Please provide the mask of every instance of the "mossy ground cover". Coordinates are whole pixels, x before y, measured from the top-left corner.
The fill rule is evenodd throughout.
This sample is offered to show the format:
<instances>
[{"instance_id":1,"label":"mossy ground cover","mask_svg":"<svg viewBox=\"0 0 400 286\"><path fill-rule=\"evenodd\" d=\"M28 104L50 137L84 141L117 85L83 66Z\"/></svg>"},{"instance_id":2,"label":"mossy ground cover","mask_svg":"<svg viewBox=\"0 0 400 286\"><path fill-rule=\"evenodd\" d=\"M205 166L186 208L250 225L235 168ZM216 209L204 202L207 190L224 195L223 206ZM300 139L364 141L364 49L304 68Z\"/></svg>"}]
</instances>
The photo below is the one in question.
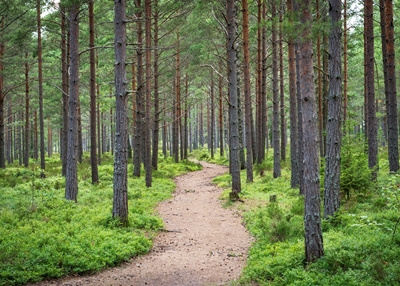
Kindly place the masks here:
<instances>
[{"instance_id":1,"label":"mossy ground cover","mask_svg":"<svg viewBox=\"0 0 400 286\"><path fill-rule=\"evenodd\" d=\"M272 151L267 152L267 160L262 164L254 167L254 183L246 183L246 170L241 172L242 184L241 202L229 203L230 178L228 174L219 177L214 180L218 185L226 189L221 198L227 207L234 208L242 213L246 226L254 237L255 241L250 249L248 260L239 284L244 285L313 285L399 285L400 281L400 176L396 174L389 174L386 150L380 150L378 182L371 182L371 178L362 144L354 139L343 148L342 159L342 188L341 207L338 213L331 219L322 221L325 255L313 264L305 265L303 221L304 201L298 189L290 189L290 169L285 161L282 165L282 176L276 179L272 178ZM321 208L323 208L323 191L321 186ZM270 197L276 194L276 202L270 202ZM325 168L321 167L321 179Z\"/></svg>"},{"instance_id":2,"label":"mossy ground cover","mask_svg":"<svg viewBox=\"0 0 400 286\"><path fill-rule=\"evenodd\" d=\"M129 227L120 227L111 217L113 190L112 184L113 176L113 160L109 154L105 154L102 164L99 168L100 184L91 185L89 159L87 155L79 168L79 185L78 204L64 200L65 179L61 175L61 167L59 159L55 157L47 160L45 178L41 180L38 165L32 164L28 169L15 165L0 171L0 285L20 285L27 282L59 277L73 273L92 273L128 260L132 257L148 252L151 247L154 234L163 227L163 221L153 212L157 203L170 197L175 187L172 178L183 173L200 169L200 165L186 161L176 164L171 158L160 159L158 171L154 171L152 188L145 188L144 175L141 179L132 177L132 169L129 170Z\"/></svg>"}]
</instances>

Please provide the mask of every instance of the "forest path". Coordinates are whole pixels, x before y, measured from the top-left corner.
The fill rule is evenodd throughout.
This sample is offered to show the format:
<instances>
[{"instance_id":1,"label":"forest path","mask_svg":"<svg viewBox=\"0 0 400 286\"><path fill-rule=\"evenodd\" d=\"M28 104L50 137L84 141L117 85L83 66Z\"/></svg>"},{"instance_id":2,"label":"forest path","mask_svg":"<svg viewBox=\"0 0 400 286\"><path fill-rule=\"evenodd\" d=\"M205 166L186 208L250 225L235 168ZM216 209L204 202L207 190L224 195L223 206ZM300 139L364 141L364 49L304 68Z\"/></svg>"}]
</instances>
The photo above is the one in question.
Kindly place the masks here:
<instances>
[{"instance_id":1,"label":"forest path","mask_svg":"<svg viewBox=\"0 0 400 286\"><path fill-rule=\"evenodd\" d=\"M219 199L222 190L212 183L213 178L229 171L226 167L208 163L202 161L203 169L180 176L175 179L176 189L173 198L160 204L157 209L159 214L163 218L166 231L160 233L154 242L153 248L148 254L133 259L129 262L119 267L108 269L95 275L64 278L65 279L39 283L34 285L60 285L67 286L90 285L118 285L125 286L129 285L138 286L146 285L157 286L186 285L229 285L229 281L239 278L246 261L248 248L251 240L250 236L242 224L242 218L234 211L223 208Z\"/></svg>"}]
</instances>

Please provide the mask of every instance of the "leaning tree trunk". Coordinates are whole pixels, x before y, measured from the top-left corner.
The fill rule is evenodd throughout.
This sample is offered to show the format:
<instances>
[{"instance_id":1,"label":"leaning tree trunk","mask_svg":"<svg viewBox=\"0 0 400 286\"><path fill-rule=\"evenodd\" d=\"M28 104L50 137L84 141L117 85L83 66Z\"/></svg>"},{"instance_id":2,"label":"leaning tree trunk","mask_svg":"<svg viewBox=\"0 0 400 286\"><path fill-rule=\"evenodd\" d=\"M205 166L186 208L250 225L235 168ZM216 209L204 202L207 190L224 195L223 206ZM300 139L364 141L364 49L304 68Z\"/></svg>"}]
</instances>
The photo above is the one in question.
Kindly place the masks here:
<instances>
[{"instance_id":1,"label":"leaning tree trunk","mask_svg":"<svg viewBox=\"0 0 400 286\"><path fill-rule=\"evenodd\" d=\"M77 166L78 160L78 119L79 97L79 5L73 5L70 9L70 45L69 43L70 51L70 60L69 107L68 134L67 168L66 169L66 187L65 196L67 200L72 200L77 202L78 188Z\"/></svg>"},{"instance_id":2,"label":"leaning tree trunk","mask_svg":"<svg viewBox=\"0 0 400 286\"><path fill-rule=\"evenodd\" d=\"M326 133L326 148L324 190L324 217L326 218L333 215L339 208L340 176L341 146L341 113L342 91L341 55L341 28L340 24L341 16L341 0L329 0L329 12L331 20L331 29L329 37L329 80L328 111Z\"/></svg>"},{"instance_id":3,"label":"leaning tree trunk","mask_svg":"<svg viewBox=\"0 0 400 286\"><path fill-rule=\"evenodd\" d=\"M119 219L122 225L128 226L128 186L127 182L128 174L127 166L128 160L128 141L127 102L128 95L126 85L127 85L126 74L126 0L114 0L115 9L114 26L115 32L114 45L115 59L114 63L115 81L115 88L116 106L115 121L116 125L115 136L114 175L113 188L114 192L113 199L113 208L112 213L113 217Z\"/></svg>"},{"instance_id":4,"label":"leaning tree trunk","mask_svg":"<svg viewBox=\"0 0 400 286\"><path fill-rule=\"evenodd\" d=\"M302 137L304 149L304 180L305 202L304 220L305 234L305 250L306 262L310 263L321 257L324 253L321 227L320 206L320 189L318 145L318 128L316 100L314 81L313 60L313 49L311 37L312 29L311 0L305 0L300 3L301 23L303 27L300 37L299 60L300 76L300 101L302 113L301 123L304 133Z\"/></svg>"}]
</instances>

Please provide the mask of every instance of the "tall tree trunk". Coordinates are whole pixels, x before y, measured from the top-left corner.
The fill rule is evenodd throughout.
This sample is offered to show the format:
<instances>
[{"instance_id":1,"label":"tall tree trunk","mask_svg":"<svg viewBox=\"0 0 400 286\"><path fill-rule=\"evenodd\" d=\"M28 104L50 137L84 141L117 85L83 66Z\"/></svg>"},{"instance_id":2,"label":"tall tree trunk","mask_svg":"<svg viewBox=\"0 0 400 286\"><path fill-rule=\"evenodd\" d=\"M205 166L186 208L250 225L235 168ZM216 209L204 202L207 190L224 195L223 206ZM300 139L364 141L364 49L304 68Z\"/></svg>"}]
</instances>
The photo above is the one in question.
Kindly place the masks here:
<instances>
[{"instance_id":1,"label":"tall tree trunk","mask_svg":"<svg viewBox=\"0 0 400 286\"><path fill-rule=\"evenodd\" d=\"M247 150L246 157L246 166L247 182L253 182L253 151L251 118L252 116L251 100L250 79L250 65L249 42L249 22L248 15L249 17L248 5L247 0L242 0L243 31L243 47L244 63L243 67L244 73L244 86L245 108L245 115L246 149Z\"/></svg>"},{"instance_id":2,"label":"tall tree trunk","mask_svg":"<svg viewBox=\"0 0 400 286\"><path fill-rule=\"evenodd\" d=\"M298 149L298 131L297 108L297 88L296 83L297 79L296 74L296 69L295 48L294 39L290 38L288 42L289 73L289 83L290 105L290 146L291 168L291 187L295 188L299 186ZM287 0L287 8L289 13L293 12L293 0ZM292 25L294 20L291 20Z\"/></svg>"},{"instance_id":3,"label":"tall tree trunk","mask_svg":"<svg viewBox=\"0 0 400 286\"><path fill-rule=\"evenodd\" d=\"M68 112L69 108L68 75L68 45L66 40L68 32L66 26L66 15L65 17L66 9L61 7L61 40L60 44L61 48L61 58L62 80L62 116L63 120L62 127L61 153L62 163L62 175L66 176L67 163L68 143Z\"/></svg>"},{"instance_id":4,"label":"tall tree trunk","mask_svg":"<svg viewBox=\"0 0 400 286\"><path fill-rule=\"evenodd\" d=\"M146 36L146 106L145 110L146 114L145 143L145 159L146 183L146 187L151 187L152 183L151 144L151 130L152 126L151 109L151 77L152 73L151 66L151 41L152 43L151 34L151 19L152 13L151 0L145 0L145 12L146 18L145 22Z\"/></svg>"},{"instance_id":5,"label":"tall tree trunk","mask_svg":"<svg viewBox=\"0 0 400 286\"><path fill-rule=\"evenodd\" d=\"M158 42L159 42L158 35L159 31L158 24L159 13L158 6L158 0L154 0L154 36L153 34L154 40L154 62L153 66L154 72L154 87L153 85L154 93L154 114L153 135L152 158L152 166L155 171L158 167L158 157L159 135L160 116L159 105L159 66L158 59L159 61Z\"/></svg>"},{"instance_id":6,"label":"tall tree trunk","mask_svg":"<svg viewBox=\"0 0 400 286\"><path fill-rule=\"evenodd\" d=\"M77 166L78 160L78 120L79 98L79 5L75 4L70 9L69 21L70 33L70 42L69 46L70 50L69 54L70 58L70 63L69 88L70 86L69 95L69 111L68 134L67 168L66 171L66 183L65 196L67 200L72 200L77 202L78 188Z\"/></svg>"},{"instance_id":7,"label":"tall tree trunk","mask_svg":"<svg viewBox=\"0 0 400 286\"><path fill-rule=\"evenodd\" d=\"M42 30L41 23L41 11L40 0L36 0L37 24L37 39L38 61L38 85L39 91L38 89L39 95L39 115L40 137L40 157L41 177L44 178L45 176L44 172L45 168L45 150L44 129L44 125L43 102L43 74L42 61L43 63L42 56L42 43L41 28Z\"/></svg>"},{"instance_id":8,"label":"tall tree trunk","mask_svg":"<svg viewBox=\"0 0 400 286\"><path fill-rule=\"evenodd\" d=\"M230 194L230 199L234 201L239 199L239 194L241 190L240 173L240 160L239 125L238 110L237 77L236 41L236 21L235 0L227 0L227 11L226 11L228 39L227 50L228 48L229 90L229 110L230 132L230 167L232 179L232 190Z\"/></svg>"},{"instance_id":9,"label":"tall tree trunk","mask_svg":"<svg viewBox=\"0 0 400 286\"><path fill-rule=\"evenodd\" d=\"M281 158L280 149L280 141L279 106L279 96L278 73L278 57L277 38L276 15L276 0L272 0L271 4L272 10L272 75L272 81L273 103L273 136L274 162L273 177L276 178L281 176L281 166L280 162Z\"/></svg>"},{"instance_id":10,"label":"tall tree trunk","mask_svg":"<svg viewBox=\"0 0 400 286\"><path fill-rule=\"evenodd\" d=\"M6 168L5 149L5 132L4 111L5 92L4 89L4 63L3 65L4 52L5 48L3 43L0 43L0 168ZM4 25L3 20L1 20L1 27Z\"/></svg>"},{"instance_id":11,"label":"tall tree trunk","mask_svg":"<svg viewBox=\"0 0 400 286\"><path fill-rule=\"evenodd\" d=\"M218 83L219 93L219 132L220 140L219 139L220 146L219 144L220 152L220 157L222 158L224 155L224 147L223 128L223 85L222 78L220 75ZM219 64L220 70L222 70L222 62L221 60Z\"/></svg>"},{"instance_id":12,"label":"tall tree trunk","mask_svg":"<svg viewBox=\"0 0 400 286\"><path fill-rule=\"evenodd\" d=\"M262 20L262 0L258 0L257 3L258 7L257 12L257 70L256 93L256 120L255 136L256 140L254 140L254 150L256 154L255 159L259 165L262 161L262 151L261 151L263 143L262 142L262 111L261 113L262 107L261 103L262 91L262 71L263 67L262 50L262 24L261 26Z\"/></svg>"},{"instance_id":13,"label":"tall tree trunk","mask_svg":"<svg viewBox=\"0 0 400 286\"><path fill-rule=\"evenodd\" d=\"M181 84L180 61L180 42L179 31L177 31L176 64L175 62L176 67L175 72L175 94L176 98L175 107L175 115L174 119L175 125L174 143L175 141L174 150L175 162L179 162L179 157L182 158L182 152L180 157L179 155L179 151L183 149L179 147L182 145L181 135L180 137L181 131Z\"/></svg>"},{"instance_id":14,"label":"tall tree trunk","mask_svg":"<svg viewBox=\"0 0 400 286\"><path fill-rule=\"evenodd\" d=\"M261 57L262 61L261 88L261 102L260 100L261 112L260 114L261 118L261 123L260 127L261 129L260 136L261 141L260 142L260 164L265 160L266 142L268 137L267 118L267 76L267 66L266 43L266 29L265 25L262 25L261 36L261 50L262 48ZM266 4L263 0L262 9L262 24L266 19Z\"/></svg>"},{"instance_id":15,"label":"tall tree trunk","mask_svg":"<svg viewBox=\"0 0 400 286\"><path fill-rule=\"evenodd\" d=\"M136 121L135 123L136 127L136 131L134 135L133 156L133 164L134 166L133 175L139 178L141 170L141 161L142 156L141 152L142 148L142 120L143 116L142 112L143 108L143 93L144 89L143 70L143 39L142 16L142 9L141 0L135 0L136 16L137 20L137 41L138 43L136 51L137 55L137 78L136 82L137 86L136 95Z\"/></svg>"},{"instance_id":16,"label":"tall tree trunk","mask_svg":"<svg viewBox=\"0 0 400 286\"><path fill-rule=\"evenodd\" d=\"M300 87L302 118L301 123L303 127L303 131L308 133L302 136L304 151L304 172L305 204L304 223L305 231L305 250L306 262L310 263L321 257L324 253L321 227L320 206L320 192L319 165L320 163L318 153L318 132L317 111L314 81L313 60L313 49L311 37L312 27L311 0L305 0L300 3L301 23L303 27L300 37L299 60L300 74Z\"/></svg>"},{"instance_id":17,"label":"tall tree trunk","mask_svg":"<svg viewBox=\"0 0 400 286\"><path fill-rule=\"evenodd\" d=\"M376 179L377 174L378 160L377 124L374 85L374 42L373 19L373 0L364 0L364 15L365 55L365 80L366 84L365 86L367 102L367 116L368 160L368 165L371 170L373 179Z\"/></svg>"},{"instance_id":18,"label":"tall tree trunk","mask_svg":"<svg viewBox=\"0 0 400 286\"><path fill-rule=\"evenodd\" d=\"M318 119L319 123L318 127L320 156L323 157L324 155L324 146L323 133L324 125L323 120L324 122L323 113L323 95L322 80L323 78L321 62L321 37L320 33L318 33L317 38L317 70L318 78L317 76L318 86ZM317 21L320 21L320 9L319 0L316 0L316 15Z\"/></svg>"},{"instance_id":19,"label":"tall tree trunk","mask_svg":"<svg viewBox=\"0 0 400 286\"><path fill-rule=\"evenodd\" d=\"M286 145L287 141L285 111L285 100L284 85L285 87L284 79L284 75L283 56L284 58L283 51L283 33L282 29L283 15L283 1L281 0L281 10L279 13L279 71L280 93L279 91L280 97L280 130L281 138L280 142L281 144L281 160L284 161L286 160Z\"/></svg>"},{"instance_id":20,"label":"tall tree trunk","mask_svg":"<svg viewBox=\"0 0 400 286\"><path fill-rule=\"evenodd\" d=\"M329 0L329 12L331 20L331 29L329 37L329 83L328 110L326 134L326 151L325 166L324 193L324 217L327 218L333 215L339 209L340 177L341 145L341 113L342 93L341 52L341 28L340 24L341 18L341 0Z\"/></svg>"},{"instance_id":21,"label":"tall tree trunk","mask_svg":"<svg viewBox=\"0 0 400 286\"><path fill-rule=\"evenodd\" d=\"M7 105L7 126L8 124L6 131L7 129L6 143L7 141L6 148L6 157L8 165L13 163L13 130L12 126L13 120L13 115L11 103L10 101Z\"/></svg>"},{"instance_id":22,"label":"tall tree trunk","mask_svg":"<svg viewBox=\"0 0 400 286\"><path fill-rule=\"evenodd\" d=\"M348 41L347 20L347 0L343 0L343 26L344 24L343 33L343 124L344 128L346 126L347 116L348 98L347 94L348 78Z\"/></svg>"},{"instance_id":23,"label":"tall tree trunk","mask_svg":"<svg viewBox=\"0 0 400 286\"><path fill-rule=\"evenodd\" d=\"M214 73L212 69L211 70L211 77L210 96L210 125L209 123L210 129L209 137L210 147L211 157L213 160L214 156L214 145L215 125L215 110L214 98L215 94L214 93Z\"/></svg>"},{"instance_id":24,"label":"tall tree trunk","mask_svg":"<svg viewBox=\"0 0 400 286\"><path fill-rule=\"evenodd\" d=\"M184 150L183 159L188 159L188 112L189 114L188 107L188 103L189 87L189 83L188 76L186 73L185 80L185 89L184 108L184 122L183 127L184 131L183 142L183 148Z\"/></svg>"},{"instance_id":25,"label":"tall tree trunk","mask_svg":"<svg viewBox=\"0 0 400 286\"><path fill-rule=\"evenodd\" d=\"M92 184L96 184L99 182L98 173L97 150L97 146L96 142L97 138L96 129L96 109L97 105L96 100L96 69L95 44L94 4L94 0L89 0L89 28L90 32L89 36L90 40L89 44L90 52L90 154L91 170Z\"/></svg>"},{"instance_id":26,"label":"tall tree trunk","mask_svg":"<svg viewBox=\"0 0 400 286\"><path fill-rule=\"evenodd\" d=\"M115 59L114 63L115 83L116 111L115 149L114 164L114 172L113 189L114 191L112 216L119 219L122 225L128 226L128 190L127 177L128 179L127 168L128 159L127 152L128 143L127 104L128 94L126 88L127 83L126 78L126 4L125 0L114 0L114 26L115 32L114 45Z\"/></svg>"},{"instance_id":27,"label":"tall tree trunk","mask_svg":"<svg viewBox=\"0 0 400 286\"><path fill-rule=\"evenodd\" d=\"M393 4L392 0L380 0L381 29L382 39L382 48L384 72L385 84L386 108L386 112L388 132L388 152L389 168L391 172L397 172L399 168L398 132L397 111L397 99L395 63L394 29L393 20Z\"/></svg>"},{"instance_id":28,"label":"tall tree trunk","mask_svg":"<svg viewBox=\"0 0 400 286\"><path fill-rule=\"evenodd\" d=\"M26 60L25 65L25 117L24 148L24 166L27 167L29 166L29 156L30 146L29 141L30 119L30 108L29 79L29 67L28 56L29 56L28 52L26 52L25 57Z\"/></svg>"}]
</instances>

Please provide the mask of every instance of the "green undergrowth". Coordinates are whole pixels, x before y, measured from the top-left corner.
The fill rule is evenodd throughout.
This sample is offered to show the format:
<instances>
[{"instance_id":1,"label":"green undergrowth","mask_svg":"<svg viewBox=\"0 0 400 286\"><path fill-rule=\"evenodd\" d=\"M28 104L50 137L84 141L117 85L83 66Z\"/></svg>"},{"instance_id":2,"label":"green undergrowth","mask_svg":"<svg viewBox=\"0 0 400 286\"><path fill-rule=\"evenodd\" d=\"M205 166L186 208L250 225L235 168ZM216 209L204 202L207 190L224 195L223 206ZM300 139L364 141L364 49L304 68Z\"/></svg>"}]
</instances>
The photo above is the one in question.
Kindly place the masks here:
<instances>
[{"instance_id":1,"label":"green undergrowth","mask_svg":"<svg viewBox=\"0 0 400 286\"><path fill-rule=\"evenodd\" d=\"M0 171L0 285L21 285L27 282L59 277L74 273L92 273L128 260L132 257L148 252L152 245L152 239L158 230L163 229L163 223L154 210L157 203L170 197L175 187L172 178L183 173L200 169L199 165L186 161L176 164L171 158L160 159L158 169L154 173L152 188L145 188L144 171L142 178L135 178L130 175L128 180L129 216L129 227L119 227L116 221L111 218L113 190L112 184L113 176L113 162L110 154L105 154L99 169L100 184L91 185L89 158L85 156L83 164L79 168L79 185L78 204L64 200L65 188L65 180L61 175L61 167L58 158L47 159L45 180L40 178L41 170L33 163L28 169L16 165ZM128 174L133 174L131 165Z\"/></svg>"},{"instance_id":2,"label":"green undergrowth","mask_svg":"<svg viewBox=\"0 0 400 286\"><path fill-rule=\"evenodd\" d=\"M210 151L206 148L202 148L194 150L193 150L191 154L191 157L196 158L196 160L209 162L212 163L222 165L229 165L229 160L225 157L227 156L221 156L220 153L220 149L216 149L214 152L214 156L211 156Z\"/></svg>"},{"instance_id":3,"label":"green undergrowth","mask_svg":"<svg viewBox=\"0 0 400 286\"><path fill-rule=\"evenodd\" d=\"M227 207L232 207L241 212L247 227L255 240L250 249L246 267L243 271L240 282L241 285L318 285L399 285L400 277L400 176L396 174L389 174L385 150L380 151L380 169L377 182L373 183L363 175L365 171L365 156L359 152L359 146L354 145L343 149L342 163L346 169L342 172L343 187L341 198L341 208L333 218L322 221L325 256L310 265L305 265L303 220L304 206L303 197L299 195L299 189L290 189L290 170L284 162L281 177L276 179L272 178L272 151L268 155L267 160L261 165L254 165L254 183L246 183L246 170L241 171L242 187L241 202L229 203L230 176L226 174L218 177L213 182L226 189L221 198ZM323 190L321 186L321 208L323 208ZM276 197L276 202L269 202L272 197Z\"/></svg>"}]
</instances>

